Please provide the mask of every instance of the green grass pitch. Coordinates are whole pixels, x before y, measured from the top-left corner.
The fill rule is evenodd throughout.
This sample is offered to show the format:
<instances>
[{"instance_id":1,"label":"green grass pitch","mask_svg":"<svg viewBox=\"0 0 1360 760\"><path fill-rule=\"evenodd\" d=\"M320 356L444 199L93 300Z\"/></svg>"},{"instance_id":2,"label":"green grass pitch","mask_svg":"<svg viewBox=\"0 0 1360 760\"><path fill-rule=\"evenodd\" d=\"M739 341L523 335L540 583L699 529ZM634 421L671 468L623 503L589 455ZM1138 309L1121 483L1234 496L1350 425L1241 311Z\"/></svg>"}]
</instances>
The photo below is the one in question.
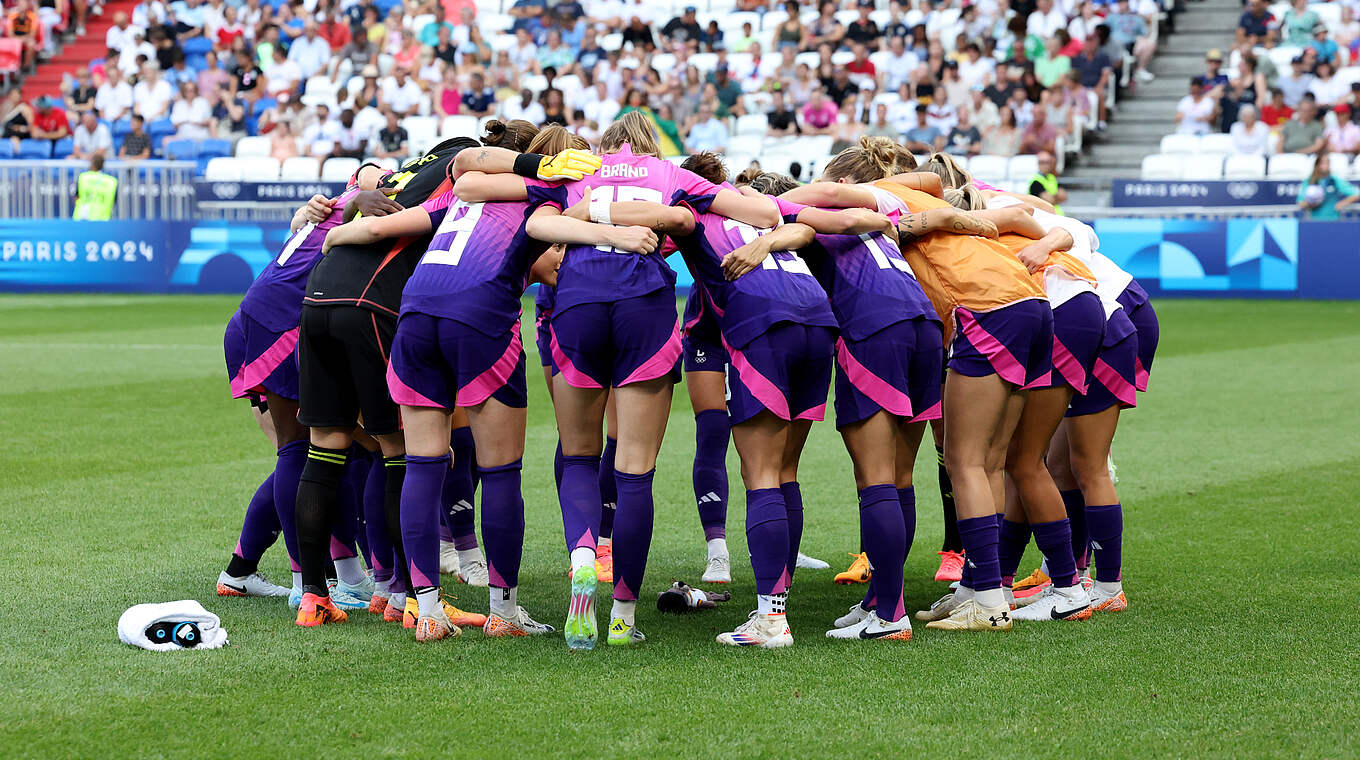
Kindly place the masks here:
<instances>
[{"instance_id":1,"label":"green grass pitch","mask_svg":"<svg viewBox=\"0 0 1360 760\"><path fill-rule=\"evenodd\" d=\"M658 470L655 538L638 622L651 639L639 649L570 654L559 637L484 642L477 630L435 645L415 645L411 633L358 612L346 626L299 630L282 600L216 598L212 584L233 546L247 500L272 466L272 452L242 403L229 399L221 351L222 328L238 300L230 297L0 296L0 419L6 438L0 462L0 538L7 591L0 600L0 757L312 757L467 756L585 757L1062 756L1358 756L1360 653L1355 643L1360 572L1360 419L1354 397L1360 372L1360 303L1157 301L1164 336L1149 392L1124 420L1114 448L1126 512L1125 573L1131 611L1081 624L1019 624L1011 635L918 632L910 644L829 642L822 633L863 591L830 583L859 541L849 460L831 424L817 425L803 461L807 552L833 562L833 571L800 571L789 606L796 647L779 653L725 649L712 636L741 622L754 603L735 453L729 455L735 600L721 610L683 618L661 617L648 599L675 578L698 580L704 549L689 482L694 426L683 388L678 391ZM531 409L524 483L528 528L521 601L537 617L560 625L568 591L561 523L552 490L553 425L545 391L531 354ZM129 604L196 598L221 617L233 644L223 651L160 654L131 649L115 639L116 618ZM919 527L907 568L908 609L920 609L943 593L931 579L942 529L933 457L927 449L918 464ZM485 611L486 595L446 580L462 606ZM288 577L281 541L261 564L275 579ZM1032 547L1021 573L1037 563Z\"/></svg>"}]
</instances>

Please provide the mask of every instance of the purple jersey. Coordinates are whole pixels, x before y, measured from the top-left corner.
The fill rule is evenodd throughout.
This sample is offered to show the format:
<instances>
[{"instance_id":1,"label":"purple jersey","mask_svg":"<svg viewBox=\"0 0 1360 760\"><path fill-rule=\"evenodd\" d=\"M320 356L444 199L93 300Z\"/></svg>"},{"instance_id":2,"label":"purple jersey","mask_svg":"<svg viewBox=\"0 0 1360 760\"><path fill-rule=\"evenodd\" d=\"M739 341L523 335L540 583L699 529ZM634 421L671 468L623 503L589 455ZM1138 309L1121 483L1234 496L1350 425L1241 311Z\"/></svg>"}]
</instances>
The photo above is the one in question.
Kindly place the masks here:
<instances>
[{"instance_id":1,"label":"purple jersey","mask_svg":"<svg viewBox=\"0 0 1360 760\"><path fill-rule=\"evenodd\" d=\"M629 252L621 252L607 246L574 246L568 249L559 272L556 299L557 314L577 304L618 301L674 287L675 276L660 251L644 256ZM596 173L565 185L568 205L579 202L590 189L591 204L633 201L646 201L669 205L677 193L716 194L718 188L700 177L669 162L650 156L637 156L626 143L618 152L602 156L603 165Z\"/></svg>"},{"instance_id":2,"label":"purple jersey","mask_svg":"<svg viewBox=\"0 0 1360 760\"><path fill-rule=\"evenodd\" d=\"M321 256L322 245L329 230L341 224L345 206L360 190L352 183L335 201L331 214L320 223L309 223L300 228L290 236L278 257L265 267L246 292L239 309L272 331L283 332L298 327L307 282L311 271Z\"/></svg>"},{"instance_id":3,"label":"purple jersey","mask_svg":"<svg viewBox=\"0 0 1360 760\"><path fill-rule=\"evenodd\" d=\"M688 194L680 198L695 209L696 225L694 233L676 241L705 300L704 305L713 309L724 337L730 345L741 348L779 322L834 328L838 325L825 293L804 261L790 251L774 251L760 266L735 280L727 281L720 265L725 256L769 231L755 227L705 211L717 192L700 195Z\"/></svg>"},{"instance_id":4,"label":"purple jersey","mask_svg":"<svg viewBox=\"0 0 1360 760\"><path fill-rule=\"evenodd\" d=\"M458 321L492 337L505 333L519 318L523 294L532 264L549 245L530 239L525 226L532 213L544 203L563 208L565 193L562 188L527 179L528 201L467 203L458 200L451 190L422 204L435 228L430 244L404 288L401 313L415 312Z\"/></svg>"},{"instance_id":5,"label":"purple jersey","mask_svg":"<svg viewBox=\"0 0 1360 760\"><path fill-rule=\"evenodd\" d=\"M832 308L844 334L851 340L862 340L888 326L901 321L922 317L938 322L939 318L895 243L880 233L862 235L817 235L813 243L801 251L818 280L830 296Z\"/></svg>"}]
</instances>

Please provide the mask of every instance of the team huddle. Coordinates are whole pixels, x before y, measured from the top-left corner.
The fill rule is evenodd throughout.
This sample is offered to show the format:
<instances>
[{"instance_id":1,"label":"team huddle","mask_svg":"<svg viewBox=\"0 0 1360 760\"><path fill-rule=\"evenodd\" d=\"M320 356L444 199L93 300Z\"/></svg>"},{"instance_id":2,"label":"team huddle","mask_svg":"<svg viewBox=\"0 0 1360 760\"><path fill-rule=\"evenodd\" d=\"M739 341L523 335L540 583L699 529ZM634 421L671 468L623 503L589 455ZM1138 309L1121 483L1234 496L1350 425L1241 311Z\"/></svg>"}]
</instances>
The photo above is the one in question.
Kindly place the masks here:
<instances>
[{"instance_id":1,"label":"team huddle","mask_svg":"<svg viewBox=\"0 0 1360 760\"><path fill-rule=\"evenodd\" d=\"M554 634L517 603L525 524L521 479L527 420L527 371L520 330L522 294L538 282L536 339L557 422L556 481L571 579L564 637L571 650L593 649L599 638L594 605L599 583L613 584L606 643L625 647L646 640L636 623L653 527L653 478L676 383L684 375L696 418L694 495L708 551L703 583L729 583L726 457L730 441L740 457L756 608L721 644L775 648L793 645L786 612L804 530L798 464L813 423L823 420L834 373L834 420L853 462L862 540L854 565L836 581L868 583L865 596L826 631L831 639L910 640L912 631L903 596L903 570L917 527L913 467L928 426L937 450L947 535L937 580L954 581L951 591L916 618L942 630L1011 630L1013 621L1078 621L1128 608L1121 577L1122 509L1107 462L1119 417L1145 388L1159 336L1155 313L1139 283L1100 253L1095 231L1033 196L1001 192L937 153L923 165L889 138L865 138L828 163L820 180L804 186L778 173L744 172L733 185L717 155L696 153L679 165L662 159L648 120L630 112L604 131L599 156L562 127L493 122L483 141L455 137L393 173L365 164L337 198L315 197L294 215L292 237L251 286L228 326L224 347L234 397L249 399L279 458L247 509L239 542L216 587L221 595L287 596L301 627L338 623L362 609L413 629L417 642L447 638L474 624L490 637ZM441 571L490 591L488 615L461 610L440 593ZM294 570L291 589L271 584L257 569L260 558L281 532ZM678 584L660 594L665 609L706 608L725 596ZM672 253L677 251L696 282L678 319ZM1039 570L1014 581L1031 535L1045 560ZM481 543L472 506L481 489Z\"/></svg>"}]
</instances>

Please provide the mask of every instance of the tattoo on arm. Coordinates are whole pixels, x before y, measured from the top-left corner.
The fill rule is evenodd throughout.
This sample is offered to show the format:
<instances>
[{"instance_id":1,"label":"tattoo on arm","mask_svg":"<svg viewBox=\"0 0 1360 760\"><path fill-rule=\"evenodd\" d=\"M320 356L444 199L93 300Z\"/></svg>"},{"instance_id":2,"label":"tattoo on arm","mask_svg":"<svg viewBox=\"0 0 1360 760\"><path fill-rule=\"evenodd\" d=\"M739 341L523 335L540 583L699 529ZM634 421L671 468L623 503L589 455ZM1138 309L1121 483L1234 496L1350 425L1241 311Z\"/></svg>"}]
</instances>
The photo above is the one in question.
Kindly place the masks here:
<instances>
[{"instance_id":1,"label":"tattoo on arm","mask_svg":"<svg viewBox=\"0 0 1360 760\"><path fill-rule=\"evenodd\" d=\"M476 162L479 166L484 164L486 158L488 154L488 150L482 149L477 155Z\"/></svg>"}]
</instances>

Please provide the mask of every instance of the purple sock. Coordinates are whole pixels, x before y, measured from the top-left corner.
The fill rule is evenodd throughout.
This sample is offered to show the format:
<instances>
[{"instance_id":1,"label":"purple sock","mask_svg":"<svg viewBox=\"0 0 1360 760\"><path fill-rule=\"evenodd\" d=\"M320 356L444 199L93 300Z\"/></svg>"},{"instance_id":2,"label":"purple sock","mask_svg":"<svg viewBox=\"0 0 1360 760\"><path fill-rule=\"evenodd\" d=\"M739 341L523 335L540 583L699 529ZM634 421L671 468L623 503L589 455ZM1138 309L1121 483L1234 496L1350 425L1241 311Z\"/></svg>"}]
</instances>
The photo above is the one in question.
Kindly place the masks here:
<instances>
[{"instance_id":1,"label":"purple sock","mask_svg":"<svg viewBox=\"0 0 1360 760\"><path fill-rule=\"evenodd\" d=\"M1096 568L1096 580L1105 583L1112 583L1122 580L1122 539L1123 521L1121 504L1117 503L1112 505L1096 506L1086 506L1085 512Z\"/></svg>"},{"instance_id":2,"label":"purple sock","mask_svg":"<svg viewBox=\"0 0 1360 760\"><path fill-rule=\"evenodd\" d=\"M1000 577L998 555L998 535L997 520L994 515L987 515L982 517L959 519L959 533L966 553L965 572L970 568L972 572L968 575L969 587L978 592L1000 588Z\"/></svg>"},{"instance_id":3,"label":"purple sock","mask_svg":"<svg viewBox=\"0 0 1360 760\"><path fill-rule=\"evenodd\" d=\"M615 521L614 562L614 600L635 601L640 593L645 572L652 534L654 514L653 485L655 469L642 474L633 474L616 471L615 476L618 489L618 509Z\"/></svg>"},{"instance_id":4,"label":"purple sock","mask_svg":"<svg viewBox=\"0 0 1360 760\"><path fill-rule=\"evenodd\" d=\"M273 499L274 475L271 473L254 494L247 508L238 542L234 551L235 556L250 566L244 573L230 573L238 577L255 572L259 560L267 549L276 541L280 530L278 518Z\"/></svg>"},{"instance_id":5,"label":"purple sock","mask_svg":"<svg viewBox=\"0 0 1360 760\"><path fill-rule=\"evenodd\" d=\"M367 537L369 550L369 566L373 569L375 581L384 582L392 579L394 565L393 548L386 529L385 502L385 475L383 459L380 455L368 454L370 469L363 493L364 531Z\"/></svg>"},{"instance_id":6,"label":"purple sock","mask_svg":"<svg viewBox=\"0 0 1360 760\"><path fill-rule=\"evenodd\" d=\"M362 491L368 468L367 458L361 458L364 451L361 446L353 445L350 450L341 483L336 515L332 528L330 554L332 560L358 556L357 537L359 529L362 506Z\"/></svg>"},{"instance_id":7,"label":"purple sock","mask_svg":"<svg viewBox=\"0 0 1360 760\"><path fill-rule=\"evenodd\" d=\"M613 438L606 437L600 463L599 482L602 505L601 518L599 534L600 538L612 538L617 508L618 494L615 473L615 461L617 441Z\"/></svg>"},{"instance_id":8,"label":"purple sock","mask_svg":"<svg viewBox=\"0 0 1360 760\"><path fill-rule=\"evenodd\" d=\"M475 523L475 499L476 479L475 446L470 426L452 429L451 438L453 457L450 471L446 475L443 497L443 505L447 515L447 524L456 548L461 550L474 549L478 546Z\"/></svg>"},{"instance_id":9,"label":"purple sock","mask_svg":"<svg viewBox=\"0 0 1360 760\"><path fill-rule=\"evenodd\" d=\"M1089 539L1083 494L1078 488L1060 491L1071 528L1072 536L1072 551L1077 569L1086 569L1089 565L1089 556L1088 549Z\"/></svg>"},{"instance_id":10,"label":"purple sock","mask_svg":"<svg viewBox=\"0 0 1360 760\"><path fill-rule=\"evenodd\" d=\"M447 524L448 520L447 512L441 509L440 514L439 536L442 543L453 543L453 535ZM445 490L447 490L447 479L446 481Z\"/></svg>"},{"instance_id":11,"label":"purple sock","mask_svg":"<svg viewBox=\"0 0 1360 760\"><path fill-rule=\"evenodd\" d=\"M517 587L523 547L525 527L524 506L521 489L522 459L494 468L479 468L482 491L482 530L491 587L504 589Z\"/></svg>"},{"instance_id":12,"label":"purple sock","mask_svg":"<svg viewBox=\"0 0 1360 760\"><path fill-rule=\"evenodd\" d=\"M601 500L599 492L599 456L564 456L562 482L559 492L559 498L563 519L565 539L568 552L585 546L593 549L597 546L600 521Z\"/></svg>"},{"instance_id":13,"label":"purple sock","mask_svg":"<svg viewBox=\"0 0 1360 760\"><path fill-rule=\"evenodd\" d=\"M353 508L353 537L359 555L367 560L369 551L366 532L364 528L363 497L370 469L370 463L367 451L362 446L354 445L351 449L350 459L347 464L346 477L346 487L352 491L354 501Z\"/></svg>"},{"instance_id":14,"label":"purple sock","mask_svg":"<svg viewBox=\"0 0 1360 760\"><path fill-rule=\"evenodd\" d=\"M1032 528L1036 545L1046 558L1048 566L1048 574L1056 587L1069 587L1077 583L1077 572L1074 559L1069 551L1072 544L1071 527L1067 518L1054 521L1034 524Z\"/></svg>"},{"instance_id":15,"label":"purple sock","mask_svg":"<svg viewBox=\"0 0 1360 760\"><path fill-rule=\"evenodd\" d=\"M1003 586L1011 586L1025 550L1030 538L1030 526L1026 523L1019 523L1003 519L999 531L999 544L998 549L1000 572Z\"/></svg>"},{"instance_id":16,"label":"purple sock","mask_svg":"<svg viewBox=\"0 0 1360 760\"><path fill-rule=\"evenodd\" d=\"M730 419L726 410L706 410L696 413L696 450L692 471L692 482L700 519L706 540L725 538L727 507L729 492L726 464L726 458L730 433Z\"/></svg>"},{"instance_id":17,"label":"purple sock","mask_svg":"<svg viewBox=\"0 0 1360 760\"><path fill-rule=\"evenodd\" d=\"M560 439L558 439L554 457L554 474L556 491L560 494L562 488L564 465L564 456L562 450Z\"/></svg>"},{"instance_id":18,"label":"purple sock","mask_svg":"<svg viewBox=\"0 0 1360 760\"><path fill-rule=\"evenodd\" d=\"M903 518L906 541L904 559L909 556L913 544L916 527L916 507L914 486L896 489Z\"/></svg>"},{"instance_id":19,"label":"purple sock","mask_svg":"<svg viewBox=\"0 0 1360 760\"><path fill-rule=\"evenodd\" d=\"M799 484L796 480L781 484L780 488L781 496L784 502L789 542L786 566L790 585L796 570L796 562L800 547L803 530L804 514L802 498Z\"/></svg>"},{"instance_id":20,"label":"purple sock","mask_svg":"<svg viewBox=\"0 0 1360 760\"><path fill-rule=\"evenodd\" d=\"M415 589L439 586L438 512L440 507L439 497L449 465L450 458L448 454L438 457L406 456L406 472L401 497L400 518L401 538L409 566L411 580Z\"/></svg>"},{"instance_id":21,"label":"purple sock","mask_svg":"<svg viewBox=\"0 0 1360 760\"><path fill-rule=\"evenodd\" d=\"M905 527L902 516L902 510L895 486L891 484L877 484L859 490L859 511L861 543L873 566L873 572L870 583L874 597L879 602L878 613L885 620L892 622L900 619L906 613L903 598L903 569L906 553Z\"/></svg>"},{"instance_id":22,"label":"purple sock","mask_svg":"<svg viewBox=\"0 0 1360 760\"><path fill-rule=\"evenodd\" d=\"M300 570L300 556L297 537L296 520L296 501L299 484L303 468L306 462L309 442L305 440L288 443L279 449L274 476L274 502L290 561L291 569L295 572Z\"/></svg>"},{"instance_id":23,"label":"purple sock","mask_svg":"<svg viewBox=\"0 0 1360 760\"><path fill-rule=\"evenodd\" d=\"M774 594L786 591L790 582L788 571L788 519L781 489L769 488L746 491L746 535L758 594Z\"/></svg>"}]
</instances>

